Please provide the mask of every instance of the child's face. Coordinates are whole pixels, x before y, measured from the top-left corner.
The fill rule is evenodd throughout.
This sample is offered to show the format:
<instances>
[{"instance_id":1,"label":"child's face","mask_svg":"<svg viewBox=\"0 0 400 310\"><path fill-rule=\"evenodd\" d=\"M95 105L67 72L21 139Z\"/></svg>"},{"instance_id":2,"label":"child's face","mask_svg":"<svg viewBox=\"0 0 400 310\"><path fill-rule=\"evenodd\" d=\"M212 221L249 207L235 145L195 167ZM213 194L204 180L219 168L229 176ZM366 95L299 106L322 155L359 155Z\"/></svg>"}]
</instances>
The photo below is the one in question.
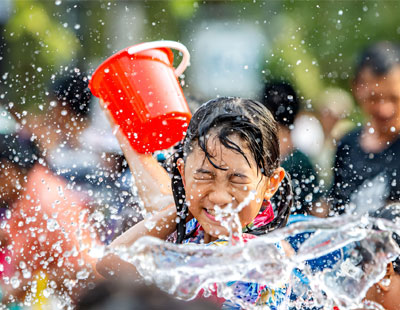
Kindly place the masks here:
<instances>
[{"instance_id":1,"label":"child's face","mask_svg":"<svg viewBox=\"0 0 400 310\"><path fill-rule=\"evenodd\" d=\"M284 169L278 168L272 176L268 178L263 175L259 170L251 153L243 141L236 134L229 138L240 147L250 162L250 166L242 155L223 146L215 135L210 135L207 146L209 153L213 156L212 161L224 170L216 168L205 158L205 154L196 143L194 149L188 156L184 164L183 160L178 161L178 167L183 179L186 195L186 200L189 204L189 210L202 226L206 233L216 238L221 235L228 236L229 232L220 222L215 219L215 207L217 206L222 209L227 207L231 203L233 209L237 208L240 203L253 191L256 197L238 213L240 222L242 227L250 223L257 215L264 199L269 200L278 188L280 182L284 176ZM242 229L238 227L234 230Z\"/></svg>"}]
</instances>

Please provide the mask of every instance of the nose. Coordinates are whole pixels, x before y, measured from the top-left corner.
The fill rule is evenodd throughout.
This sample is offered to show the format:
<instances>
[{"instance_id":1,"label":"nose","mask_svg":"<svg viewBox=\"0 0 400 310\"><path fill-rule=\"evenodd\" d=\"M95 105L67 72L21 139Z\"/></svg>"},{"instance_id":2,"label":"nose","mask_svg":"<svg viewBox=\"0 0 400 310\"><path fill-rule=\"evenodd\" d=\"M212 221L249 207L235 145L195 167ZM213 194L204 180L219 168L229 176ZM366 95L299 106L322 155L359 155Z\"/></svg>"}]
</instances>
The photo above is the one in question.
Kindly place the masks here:
<instances>
[{"instance_id":1,"label":"nose","mask_svg":"<svg viewBox=\"0 0 400 310\"><path fill-rule=\"evenodd\" d=\"M208 196L209 201L214 205L218 205L220 207L224 207L233 201L232 196L229 191L229 188L221 184L217 185L215 185L213 189L211 191Z\"/></svg>"}]
</instances>

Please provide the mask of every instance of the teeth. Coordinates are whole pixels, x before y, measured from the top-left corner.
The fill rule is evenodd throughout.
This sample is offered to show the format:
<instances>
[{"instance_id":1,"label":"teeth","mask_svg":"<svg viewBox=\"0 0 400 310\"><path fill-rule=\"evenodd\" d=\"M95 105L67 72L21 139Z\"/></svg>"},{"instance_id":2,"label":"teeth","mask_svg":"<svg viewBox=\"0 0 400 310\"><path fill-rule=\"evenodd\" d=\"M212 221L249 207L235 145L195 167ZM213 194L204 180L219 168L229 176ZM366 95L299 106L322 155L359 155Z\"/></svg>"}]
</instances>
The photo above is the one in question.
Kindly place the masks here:
<instances>
[{"instance_id":1,"label":"teeth","mask_svg":"<svg viewBox=\"0 0 400 310\"><path fill-rule=\"evenodd\" d=\"M216 214L214 210L206 210L208 214L209 214L213 216L217 215Z\"/></svg>"}]
</instances>

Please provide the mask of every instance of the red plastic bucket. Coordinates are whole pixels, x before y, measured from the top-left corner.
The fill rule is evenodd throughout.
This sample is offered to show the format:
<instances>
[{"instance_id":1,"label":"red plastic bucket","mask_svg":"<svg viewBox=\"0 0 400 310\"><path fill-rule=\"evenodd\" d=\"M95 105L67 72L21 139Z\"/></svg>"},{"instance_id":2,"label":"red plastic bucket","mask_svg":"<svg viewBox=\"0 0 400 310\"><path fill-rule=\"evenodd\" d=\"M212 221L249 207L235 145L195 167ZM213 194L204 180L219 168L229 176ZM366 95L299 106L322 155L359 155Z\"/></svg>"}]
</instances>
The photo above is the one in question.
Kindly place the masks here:
<instances>
[{"instance_id":1,"label":"red plastic bucket","mask_svg":"<svg viewBox=\"0 0 400 310\"><path fill-rule=\"evenodd\" d=\"M177 78L184 70L189 62L189 54L185 46L177 42L169 41L157 41L144 43L124 49L109 58L98 67L90 80L89 87L93 94L103 100L112 117L123 133L128 139L132 147L140 153L147 153L171 147L183 138L190 120L191 114ZM173 67L173 54L169 47L180 50L184 55L181 63L175 71Z\"/></svg>"}]
</instances>

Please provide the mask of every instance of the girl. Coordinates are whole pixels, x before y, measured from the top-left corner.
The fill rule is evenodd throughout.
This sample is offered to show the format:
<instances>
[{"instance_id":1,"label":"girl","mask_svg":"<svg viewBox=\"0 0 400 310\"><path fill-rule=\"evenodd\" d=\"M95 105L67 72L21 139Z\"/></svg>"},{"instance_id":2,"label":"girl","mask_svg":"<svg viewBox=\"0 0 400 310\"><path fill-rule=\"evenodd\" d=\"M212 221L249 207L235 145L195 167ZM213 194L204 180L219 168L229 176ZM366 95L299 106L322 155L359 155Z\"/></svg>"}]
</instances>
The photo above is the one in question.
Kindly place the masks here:
<instances>
[{"instance_id":1,"label":"girl","mask_svg":"<svg viewBox=\"0 0 400 310\"><path fill-rule=\"evenodd\" d=\"M193 116L180 150L170 158L168 169L172 175L172 190L175 204L157 208L150 196L157 188L166 192L166 185L156 179L157 174L163 178L164 171L147 155L136 154L128 145L122 136L118 137L130 166L135 175L140 175L141 183L138 187L144 197L146 210L157 210L150 220L153 225L144 220L136 225L116 239L109 247L131 246L141 236L147 235L154 236L165 240L174 236L177 243L187 242L206 243L215 243L227 238L231 234L236 237L242 230L244 241L286 225L292 203L290 182L286 179L280 184L286 174L280 166L280 155L276 124L270 112L261 104L253 100L223 97L212 100L202 105ZM285 295L285 287L272 290L253 283L236 282L228 284L232 286L237 296L253 303L266 303L271 307L279 304ZM137 276L134 267L113 254L107 254L97 265L98 271L106 277ZM233 210L238 213L240 225L232 225L228 227L222 222L217 210ZM274 212L269 201L279 188L279 198ZM235 210L251 194L255 197L240 210ZM163 201L158 195L156 203Z\"/></svg>"}]
</instances>

